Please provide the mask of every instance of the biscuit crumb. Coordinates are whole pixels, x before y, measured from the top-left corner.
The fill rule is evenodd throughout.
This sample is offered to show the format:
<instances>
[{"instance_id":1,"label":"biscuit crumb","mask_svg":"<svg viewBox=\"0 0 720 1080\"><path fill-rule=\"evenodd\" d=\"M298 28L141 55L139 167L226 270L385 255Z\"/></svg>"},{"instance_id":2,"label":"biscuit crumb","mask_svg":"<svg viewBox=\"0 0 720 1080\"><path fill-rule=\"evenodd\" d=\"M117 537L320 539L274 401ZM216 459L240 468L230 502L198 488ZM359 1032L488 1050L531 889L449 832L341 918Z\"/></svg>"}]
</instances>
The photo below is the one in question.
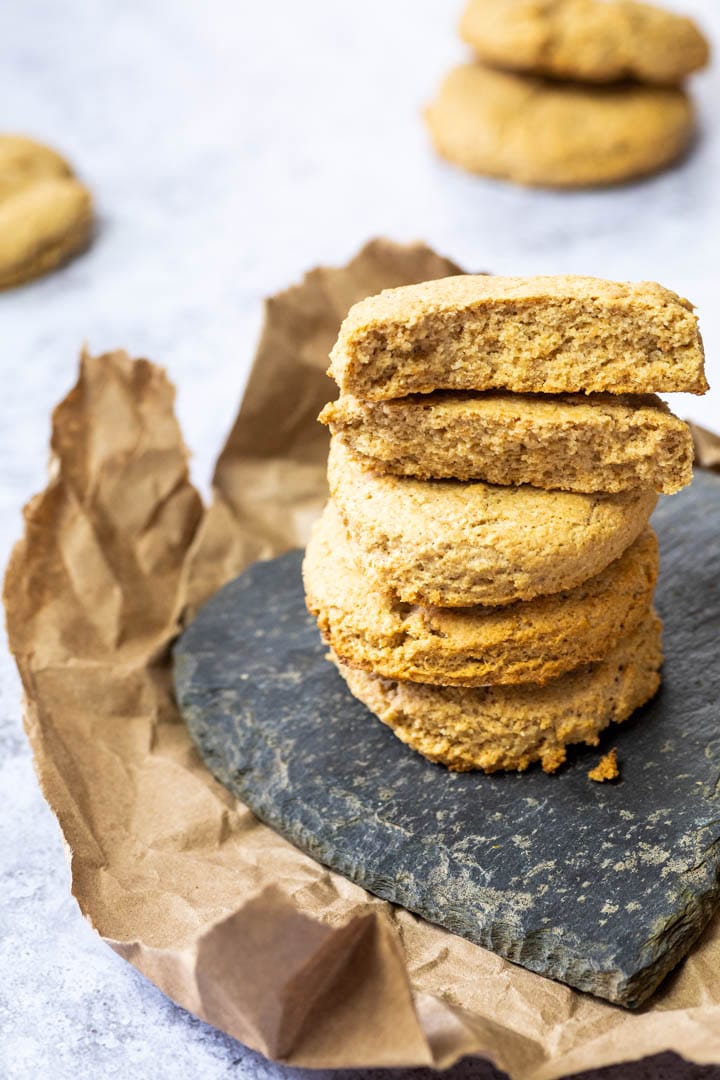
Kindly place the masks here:
<instances>
[{"instance_id":1,"label":"biscuit crumb","mask_svg":"<svg viewBox=\"0 0 720 1080\"><path fill-rule=\"evenodd\" d=\"M617 761L617 750L614 748L602 757L597 766L588 772L589 779L598 782L603 782L616 779L620 776L620 772Z\"/></svg>"}]
</instances>

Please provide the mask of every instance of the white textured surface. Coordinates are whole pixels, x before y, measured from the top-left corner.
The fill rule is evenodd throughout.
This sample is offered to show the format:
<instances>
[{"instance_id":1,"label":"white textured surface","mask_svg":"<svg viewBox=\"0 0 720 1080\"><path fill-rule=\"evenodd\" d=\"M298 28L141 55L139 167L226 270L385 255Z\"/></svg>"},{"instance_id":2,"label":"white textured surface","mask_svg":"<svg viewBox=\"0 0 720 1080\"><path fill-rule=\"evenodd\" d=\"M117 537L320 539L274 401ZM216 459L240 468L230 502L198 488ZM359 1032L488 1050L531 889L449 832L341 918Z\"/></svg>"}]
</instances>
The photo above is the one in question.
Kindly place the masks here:
<instances>
[{"instance_id":1,"label":"white textured surface","mask_svg":"<svg viewBox=\"0 0 720 1080\"><path fill-rule=\"evenodd\" d=\"M424 239L468 268L513 273L579 272L620 279L654 278L690 297L699 307L715 391L706 398L675 401L677 412L720 427L720 139L717 114L719 68L694 80L706 131L697 152L678 169L639 185L600 193L544 194L468 177L432 160L419 114L444 69L465 53L452 34L457 4L441 0L366 0L361 6L318 0L250 4L245 0L125 0L120 4L90 0L20 0L5 5L0 20L1 130L31 133L66 152L96 194L102 223L94 249L60 274L0 297L0 546L3 562L20 529L19 508L43 483L50 409L74 381L78 348L86 340L94 352L121 346L165 364L179 388L178 409L200 484L206 485L211 464L236 408L259 324L261 296L292 283L312 264L344 261L370 236L384 233L398 240ZM172 1006L95 938L72 902L58 830L38 791L20 724L19 688L11 662L0 658L0 971L0 1076L13 1078L278 1076L282 1072ZM715 39L720 43L720 7L715 0L684 0Z\"/></svg>"}]
</instances>

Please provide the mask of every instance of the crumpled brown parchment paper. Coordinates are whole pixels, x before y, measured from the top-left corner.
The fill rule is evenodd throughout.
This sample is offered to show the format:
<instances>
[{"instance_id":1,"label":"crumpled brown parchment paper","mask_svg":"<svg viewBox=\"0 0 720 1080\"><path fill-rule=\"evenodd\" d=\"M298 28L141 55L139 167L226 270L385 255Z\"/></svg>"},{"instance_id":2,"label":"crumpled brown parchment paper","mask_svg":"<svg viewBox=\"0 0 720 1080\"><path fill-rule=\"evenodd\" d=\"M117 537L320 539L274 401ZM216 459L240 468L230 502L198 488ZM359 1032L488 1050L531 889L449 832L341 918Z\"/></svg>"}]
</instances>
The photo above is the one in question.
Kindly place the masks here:
<instances>
[{"instance_id":1,"label":"crumpled brown parchment paper","mask_svg":"<svg viewBox=\"0 0 720 1080\"><path fill-rule=\"evenodd\" d=\"M313 270L302 283L267 301L266 321L238 419L216 465L213 504L205 510L188 477L187 454L173 411L174 391L160 367L120 352L82 359L78 382L53 415L52 464L48 487L27 506L24 536L11 556L5 586L8 629L24 687L26 724L44 794L60 823L71 858L73 891L83 913L106 941L178 1003L271 1058L296 1065L334 1067L422 1065L445 1067L465 1054L483 1055L518 1080L545 1080L670 1049L698 1063L720 1063L720 916L649 1006L636 1015L541 978L377 898L316 863L259 822L216 783L198 758L178 713L171 690L169 644L199 603L250 561L302 544L325 497L326 432L314 419L335 388L323 372L339 323L352 302L386 287L460 272L424 246L373 241L343 268ZM720 462L720 439L696 428L698 455L707 465Z\"/></svg>"}]
</instances>

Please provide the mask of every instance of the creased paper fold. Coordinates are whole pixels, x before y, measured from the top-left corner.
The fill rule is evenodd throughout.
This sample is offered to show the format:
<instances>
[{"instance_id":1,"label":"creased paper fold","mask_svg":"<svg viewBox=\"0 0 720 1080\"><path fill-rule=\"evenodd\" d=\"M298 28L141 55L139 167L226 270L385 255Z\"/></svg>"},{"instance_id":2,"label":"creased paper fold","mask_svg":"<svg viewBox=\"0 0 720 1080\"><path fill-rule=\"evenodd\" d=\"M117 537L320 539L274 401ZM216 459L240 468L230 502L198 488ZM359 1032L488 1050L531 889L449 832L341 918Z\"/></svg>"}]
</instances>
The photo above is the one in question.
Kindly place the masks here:
<instances>
[{"instance_id":1,"label":"creased paper fold","mask_svg":"<svg viewBox=\"0 0 720 1080\"><path fill-rule=\"evenodd\" d=\"M371 895L308 858L257 820L212 779L191 745L172 696L168 646L197 606L249 562L303 543L325 497L326 432L314 419L334 391L324 369L339 323L352 302L383 288L452 274L460 269L421 245L400 246L379 239L343 268L313 270L302 283L268 300L264 327L240 413L216 466L213 503L205 510L189 479L186 452L173 412L173 390L161 369L121 353L82 358L78 383L53 414L51 479L26 510L25 534L13 553L4 584L8 629L24 687L26 722L43 791L60 823L71 854L73 891L84 914L112 946L177 1002L271 1058L297 1065L335 1067L426 1065L445 1067L467 1053L486 1056L519 1080L545 1080L670 1049L700 1063L720 1063L720 917L714 920L691 955L646 1009L635 1015L530 973ZM720 439L695 428L699 463L720 464Z\"/></svg>"}]
</instances>

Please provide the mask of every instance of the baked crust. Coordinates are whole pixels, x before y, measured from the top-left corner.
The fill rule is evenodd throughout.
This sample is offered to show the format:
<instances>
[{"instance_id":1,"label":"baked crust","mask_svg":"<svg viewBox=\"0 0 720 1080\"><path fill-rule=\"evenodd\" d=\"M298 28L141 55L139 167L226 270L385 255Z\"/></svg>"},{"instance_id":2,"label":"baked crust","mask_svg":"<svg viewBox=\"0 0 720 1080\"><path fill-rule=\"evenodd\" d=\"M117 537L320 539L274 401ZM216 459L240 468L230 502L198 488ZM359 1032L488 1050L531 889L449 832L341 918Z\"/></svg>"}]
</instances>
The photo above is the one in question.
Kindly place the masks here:
<instances>
[{"instance_id":1,"label":"baked crust","mask_svg":"<svg viewBox=\"0 0 720 1080\"><path fill-rule=\"evenodd\" d=\"M644 619L651 604L658 570L657 538L649 527L610 567L573 590L499 608L483 607L448 609L399 604L389 592L372 587L353 557L353 550L334 504L330 502L316 525L307 548L303 570L307 606L316 619L324 639L344 664L370 671L384 678L438 685L473 686L547 682L584 663L600 660Z\"/></svg>"},{"instance_id":2,"label":"baked crust","mask_svg":"<svg viewBox=\"0 0 720 1080\"><path fill-rule=\"evenodd\" d=\"M523 770L538 760L546 772L554 772L566 759L566 745L574 743L598 744L600 733L612 722L622 722L658 692L662 660L661 621L652 611L641 624L597 664L585 666L539 687L528 684L510 687L452 688L390 681L335 661L351 692L383 722L388 725L401 740L431 761L442 763L455 772L479 769L489 773L501 770Z\"/></svg>"}]
</instances>

